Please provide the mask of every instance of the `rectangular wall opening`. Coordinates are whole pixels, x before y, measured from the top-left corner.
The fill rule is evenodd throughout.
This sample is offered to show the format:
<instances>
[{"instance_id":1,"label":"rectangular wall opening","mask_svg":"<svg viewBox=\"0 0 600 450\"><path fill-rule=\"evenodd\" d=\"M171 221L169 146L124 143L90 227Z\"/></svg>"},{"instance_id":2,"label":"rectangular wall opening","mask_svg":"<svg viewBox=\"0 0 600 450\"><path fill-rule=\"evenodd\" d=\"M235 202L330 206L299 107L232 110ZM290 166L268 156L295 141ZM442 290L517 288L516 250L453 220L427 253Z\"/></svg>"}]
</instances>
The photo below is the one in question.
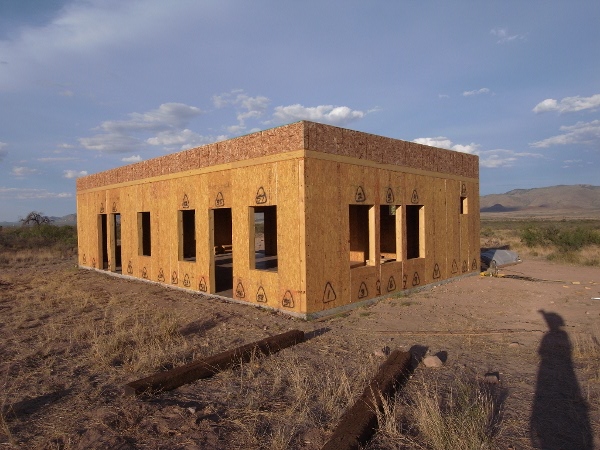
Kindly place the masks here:
<instances>
[{"instance_id":1,"label":"rectangular wall opening","mask_svg":"<svg viewBox=\"0 0 600 450\"><path fill-rule=\"evenodd\" d=\"M99 239L98 244L99 261L98 268L105 270L109 269L108 268L108 262L109 258L108 251L108 233L107 214L100 214L98 217L98 230L99 228L98 239Z\"/></svg>"},{"instance_id":2,"label":"rectangular wall opening","mask_svg":"<svg viewBox=\"0 0 600 450\"><path fill-rule=\"evenodd\" d=\"M137 214L138 218L138 254L141 256L151 256L151 227L150 212L140 212Z\"/></svg>"},{"instance_id":3,"label":"rectangular wall opening","mask_svg":"<svg viewBox=\"0 0 600 450\"><path fill-rule=\"evenodd\" d=\"M264 207L250 207L251 230L253 237L253 252L254 258L251 258L251 268L262 270L277 271L278 264L277 249L277 206L266 206Z\"/></svg>"},{"instance_id":4,"label":"rectangular wall opening","mask_svg":"<svg viewBox=\"0 0 600 450\"><path fill-rule=\"evenodd\" d=\"M112 233L113 238L111 252L114 256L113 257L114 263L113 270L118 273L122 273L122 260L121 227L121 216L119 213L111 214L112 218L111 223L112 229Z\"/></svg>"},{"instance_id":5,"label":"rectangular wall opening","mask_svg":"<svg viewBox=\"0 0 600 450\"><path fill-rule=\"evenodd\" d=\"M215 293L225 297L233 298L233 272L232 231L232 213L231 208L212 209L213 219L213 233L212 242L214 246L214 257Z\"/></svg>"},{"instance_id":6,"label":"rectangular wall opening","mask_svg":"<svg viewBox=\"0 0 600 450\"><path fill-rule=\"evenodd\" d=\"M398 260L397 253L397 211L400 211L400 207L395 205L380 205L380 234L380 243L381 263L384 263Z\"/></svg>"},{"instance_id":7,"label":"rectangular wall opening","mask_svg":"<svg viewBox=\"0 0 600 450\"><path fill-rule=\"evenodd\" d=\"M178 257L180 261L189 261L193 262L196 261L196 243L195 210L180 210L178 213L178 221L179 243Z\"/></svg>"},{"instance_id":8,"label":"rectangular wall opening","mask_svg":"<svg viewBox=\"0 0 600 450\"><path fill-rule=\"evenodd\" d=\"M374 228L374 218L371 217L374 206L364 205L349 205L349 220L350 268L376 264L371 254L374 250L374 244L371 230Z\"/></svg>"},{"instance_id":9,"label":"rectangular wall opening","mask_svg":"<svg viewBox=\"0 0 600 450\"><path fill-rule=\"evenodd\" d=\"M406 226L407 248L407 259L421 258L425 256L425 241L424 218L424 209L423 205L406 205Z\"/></svg>"},{"instance_id":10,"label":"rectangular wall opening","mask_svg":"<svg viewBox=\"0 0 600 450\"><path fill-rule=\"evenodd\" d=\"M460 202L460 214L468 214L468 202L467 197L462 197L461 195Z\"/></svg>"}]
</instances>

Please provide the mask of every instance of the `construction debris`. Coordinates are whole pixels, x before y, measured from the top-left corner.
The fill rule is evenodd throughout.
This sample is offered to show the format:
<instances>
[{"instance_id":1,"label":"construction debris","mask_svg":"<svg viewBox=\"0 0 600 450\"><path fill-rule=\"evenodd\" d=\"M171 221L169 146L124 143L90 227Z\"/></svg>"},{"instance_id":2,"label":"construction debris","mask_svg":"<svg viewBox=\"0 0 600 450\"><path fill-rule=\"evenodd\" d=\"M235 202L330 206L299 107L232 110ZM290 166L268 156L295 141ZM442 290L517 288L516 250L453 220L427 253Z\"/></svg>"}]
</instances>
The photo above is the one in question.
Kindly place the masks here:
<instances>
[{"instance_id":1,"label":"construction debris","mask_svg":"<svg viewBox=\"0 0 600 450\"><path fill-rule=\"evenodd\" d=\"M375 433L377 426L377 411L381 410L384 398L392 396L401 383L407 379L411 365L411 353L395 350L380 367L377 373L366 388L360 398L342 416L336 428L327 443L323 446L321 450L354 450L365 444Z\"/></svg>"},{"instance_id":2,"label":"construction debris","mask_svg":"<svg viewBox=\"0 0 600 450\"><path fill-rule=\"evenodd\" d=\"M126 395L134 395L149 394L176 389L178 387L195 381L199 379L208 378L221 371L228 369L241 362L246 362L250 360L252 355L261 353L267 355L273 354L283 349L304 341L304 332L299 330L293 330L273 336L200 360L191 363L168 371L157 373L153 375L127 384L124 389Z\"/></svg>"}]
</instances>

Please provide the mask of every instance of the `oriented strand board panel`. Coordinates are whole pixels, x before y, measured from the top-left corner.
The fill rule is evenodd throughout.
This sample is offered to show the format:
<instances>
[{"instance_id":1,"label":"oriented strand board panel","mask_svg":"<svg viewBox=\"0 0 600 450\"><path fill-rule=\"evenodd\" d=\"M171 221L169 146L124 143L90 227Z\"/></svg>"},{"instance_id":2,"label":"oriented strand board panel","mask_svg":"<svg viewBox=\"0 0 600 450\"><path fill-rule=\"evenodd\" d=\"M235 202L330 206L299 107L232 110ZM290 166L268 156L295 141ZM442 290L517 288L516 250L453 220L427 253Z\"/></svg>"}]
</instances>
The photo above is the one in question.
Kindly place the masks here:
<instances>
[{"instance_id":1,"label":"oriented strand board panel","mask_svg":"<svg viewBox=\"0 0 600 450\"><path fill-rule=\"evenodd\" d=\"M431 188L433 192L432 212L433 220L433 230L432 237L433 256L431 260L434 266L429 269L431 280L435 282L449 278L450 274L447 259L447 242L448 238L446 234L447 224L447 209L446 186L446 179L440 178L434 178L432 182Z\"/></svg>"},{"instance_id":2,"label":"oriented strand board panel","mask_svg":"<svg viewBox=\"0 0 600 450\"><path fill-rule=\"evenodd\" d=\"M340 185L342 178L343 164L332 161L321 161L308 158L305 162L305 207L306 279L307 311L315 312L340 306L348 301L350 289L349 262L349 250L345 235L348 225L348 206L342 203L342 189Z\"/></svg>"}]
</instances>

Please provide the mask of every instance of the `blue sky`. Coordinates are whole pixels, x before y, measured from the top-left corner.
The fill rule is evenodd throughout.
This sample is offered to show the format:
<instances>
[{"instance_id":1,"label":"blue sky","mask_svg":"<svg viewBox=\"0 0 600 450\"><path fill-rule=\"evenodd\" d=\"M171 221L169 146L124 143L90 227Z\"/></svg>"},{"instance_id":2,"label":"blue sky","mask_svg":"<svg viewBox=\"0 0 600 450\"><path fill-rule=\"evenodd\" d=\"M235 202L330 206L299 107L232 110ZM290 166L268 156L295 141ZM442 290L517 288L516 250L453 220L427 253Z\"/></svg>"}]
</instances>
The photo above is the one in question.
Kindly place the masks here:
<instances>
[{"instance_id":1,"label":"blue sky","mask_svg":"<svg viewBox=\"0 0 600 450\"><path fill-rule=\"evenodd\" d=\"M35 209L56 217L75 212L75 177L303 119L312 120L371 133L479 154L482 194L559 184L600 184L600 1L376 1L149 0L0 0L0 221L13 221Z\"/></svg>"}]
</instances>

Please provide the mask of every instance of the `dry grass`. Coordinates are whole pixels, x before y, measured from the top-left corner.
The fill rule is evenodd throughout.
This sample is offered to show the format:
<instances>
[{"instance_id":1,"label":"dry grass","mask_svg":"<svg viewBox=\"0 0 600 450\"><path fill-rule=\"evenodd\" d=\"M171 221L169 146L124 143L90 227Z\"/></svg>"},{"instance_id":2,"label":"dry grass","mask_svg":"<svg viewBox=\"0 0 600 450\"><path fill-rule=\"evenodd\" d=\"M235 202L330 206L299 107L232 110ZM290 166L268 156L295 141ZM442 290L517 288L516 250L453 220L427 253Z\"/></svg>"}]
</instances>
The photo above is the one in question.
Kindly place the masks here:
<instances>
[{"instance_id":1,"label":"dry grass","mask_svg":"<svg viewBox=\"0 0 600 450\"><path fill-rule=\"evenodd\" d=\"M270 335L292 328L311 329L315 326L271 313L204 300L200 303L197 296L113 278L108 283L100 274L77 269L73 259L64 261L60 253L30 253L31 262L0 272L0 311L5 318L0 331L9 338L0 342L0 444L5 448L77 448L112 447L238 449L316 449L322 446L347 407L353 403L382 361L373 356L373 347L350 333L319 337L269 357L258 357L212 378L142 401L121 397L123 383L263 337L266 324ZM419 369L404 390L393 399L385 399L378 417L380 430L367 448L372 450L472 448L489 449L500 447L506 434L502 405L495 393L468 372L445 370L436 373ZM573 335L573 358L581 368L581 385L590 406L600 409L600 349L596 333ZM369 309L369 316L361 317L361 311L331 319L346 324L352 320L377 318L377 311ZM403 311L413 310L413 305L426 305L425 296L420 301L395 299ZM16 255L1 256L16 262ZM518 425L527 427L527 416Z\"/></svg>"},{"instance_id":2,"label":"dry grass","mask_svg":"<svg viewBox=\"0 0 600 450\"><path fill-rule=\"evenodd\" d=\"M373 449L395 448L410 449L449 450L455 449L478 450L499 448L497 441L502 431L501 427L502 405L494 390L488 385L463 372L455 374L452 378L443 380L430 372L417 374L405 391L397 394L395 399L384 400L382 411L378 412L379 431L374 441L368 448Z\"/></svg>"}]
</instances>

